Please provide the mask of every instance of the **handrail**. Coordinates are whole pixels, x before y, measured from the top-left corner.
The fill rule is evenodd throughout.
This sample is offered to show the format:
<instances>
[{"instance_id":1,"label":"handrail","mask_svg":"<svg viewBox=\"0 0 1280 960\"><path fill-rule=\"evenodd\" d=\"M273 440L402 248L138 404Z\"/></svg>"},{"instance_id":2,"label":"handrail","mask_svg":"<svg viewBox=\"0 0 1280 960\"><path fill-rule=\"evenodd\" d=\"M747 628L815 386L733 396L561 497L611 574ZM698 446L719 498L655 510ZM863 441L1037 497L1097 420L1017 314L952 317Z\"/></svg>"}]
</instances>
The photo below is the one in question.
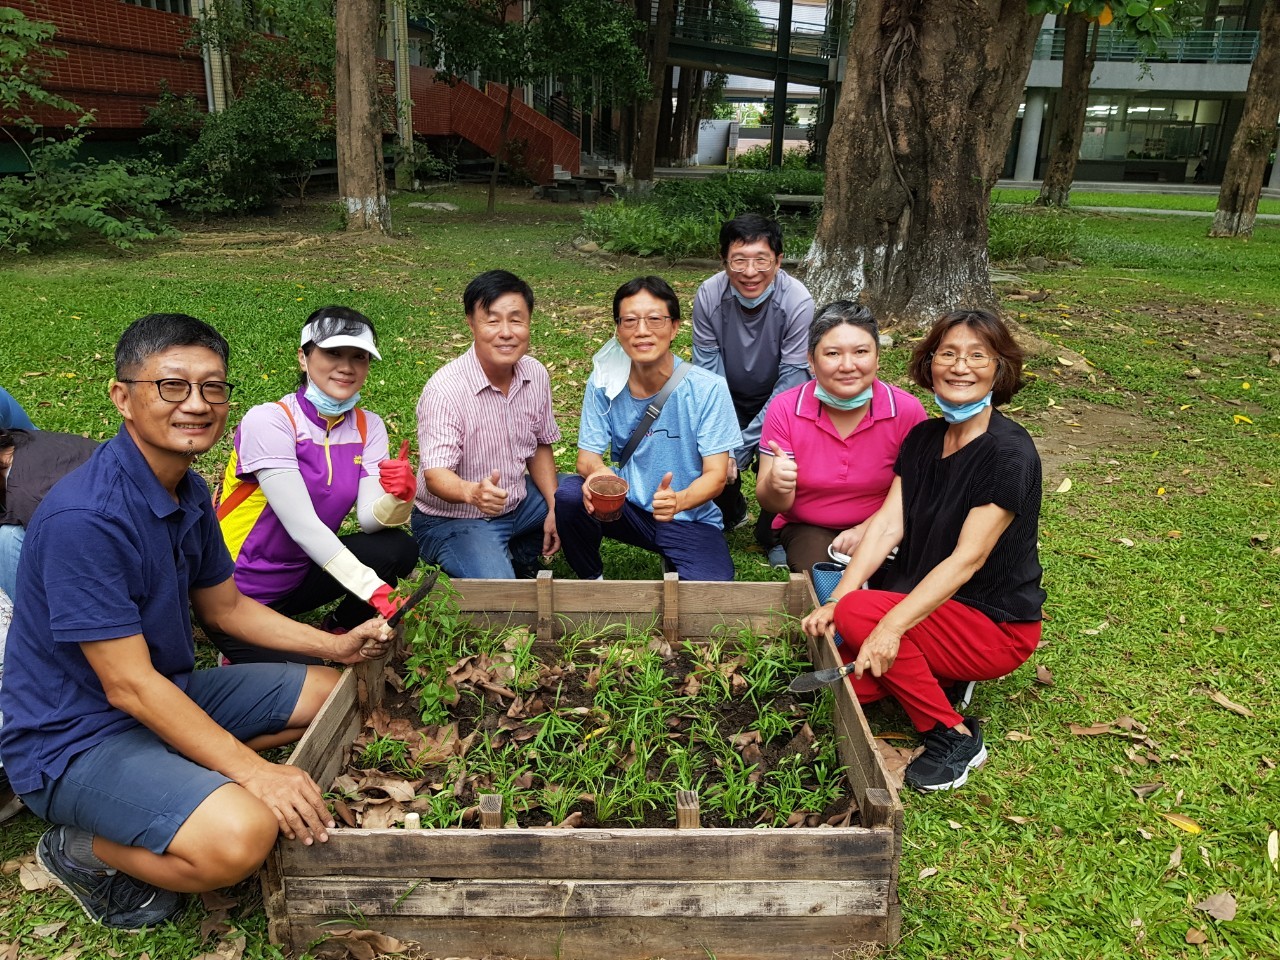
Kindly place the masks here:
<instances>
[{"instance_id":1,"label":"handrail","mask_svg":"<svg viewBox=\"0 0 1280 960\"><path fill-rule=\"evenodd\" d=\"M706 44L777 52L778 18L758 15L747 16L732 10L704 10L683 11L676 19L673 29L673 38L702 42ZM831 59L838 51L839 37L835 31L792 21L790 33L790 55L818 59Z\"/></svg>"},{"instance_id":2,"label":"handrail","mask_svg":"<svg viewBox=\"0 0 1280 960\"><path fill-rule=\"evenodd\" d=\"M1158 41L1159 52L1147 58L1149 62L1204 63L1251 63L1258 53L1261 33L1255 30L1192 30L1175 37ZM1140 58L1138 43L1118 30L1104 28L1098 34L1097 61L1133 61ZM1064 27L1042 29L1035 45L1034 58L1040 60L1062 60L1064 45Z\"/></svg>"}]
</instances>

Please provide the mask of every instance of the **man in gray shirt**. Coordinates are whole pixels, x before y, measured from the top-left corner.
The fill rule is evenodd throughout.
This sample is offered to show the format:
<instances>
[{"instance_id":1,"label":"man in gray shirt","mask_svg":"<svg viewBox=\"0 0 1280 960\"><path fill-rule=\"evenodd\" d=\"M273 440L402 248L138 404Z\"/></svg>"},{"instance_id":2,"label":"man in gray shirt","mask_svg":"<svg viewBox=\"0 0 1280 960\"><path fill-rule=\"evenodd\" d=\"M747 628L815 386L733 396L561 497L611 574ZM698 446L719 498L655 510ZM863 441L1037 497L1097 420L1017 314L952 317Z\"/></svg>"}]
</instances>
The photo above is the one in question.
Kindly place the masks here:
<instances>
[{"instance_id":1,"label":"man in gray shirt","mask_svg":"<svg viewBox=\"0 0 1280 960\"><path fill-rule=\"evenodd\" d=\"M729 481L717 501L723 514L726 533L747 519L747 505L741 490L740 472L755 464L766 407L773 396L808 379L807 340L815 303L804 285L781 268L782 234L777 222L754 214L744 214L723 224L720 234L720 250L725 269L700 285L693 307L693 362L726 378L744 440L729 461ZM756 523L756 538L774 566L786 566L785 553L775 540L771 527L773 515L762 512Z\"/></svg>"}]
</instances>

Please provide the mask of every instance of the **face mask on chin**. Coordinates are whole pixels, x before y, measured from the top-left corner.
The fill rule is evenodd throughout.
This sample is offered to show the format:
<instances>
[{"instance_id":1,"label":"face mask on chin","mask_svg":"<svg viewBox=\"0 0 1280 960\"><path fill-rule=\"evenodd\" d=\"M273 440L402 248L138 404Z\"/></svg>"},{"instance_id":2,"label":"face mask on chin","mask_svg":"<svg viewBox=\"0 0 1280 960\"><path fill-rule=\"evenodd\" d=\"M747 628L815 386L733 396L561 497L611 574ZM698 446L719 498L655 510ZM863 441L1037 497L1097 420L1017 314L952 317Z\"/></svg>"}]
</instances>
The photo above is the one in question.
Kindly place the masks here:
<instances>
[{"instance_id":1,"label":"face mask on chin","mask_svg":"<svg viewBox=\"0 0 1280 960\"><path fill-rule=\"evenodd\" d=\"M318 413L324 417L331 418L341 416L355 407L360 399L360 392L356 393L345 401L338 401L326 394L309 381L304 395L315 407Z\"/></svg>"},{"instance_id":2,"label":"face mask on chin","mask_svg":"<svg viewBox=\"0 0 1280 960\"><path fill-rule=\"evenodd\" d=\"M773 293L775 286L775 282L770 282L766 289L758 296L752 299L744 297L736 287L732 287L733 295L744 308L749 310L757 307L768 299Z\"/></svg>"},{"instance_id":3,"label":"face mask on chin","mask_svg":"<svg viewBox=\"0 0 1280 960\"><path fill-rule=\"evenodd\" d=\"M971 419L992 403L993 392L989 392L985 397L967 404L954 404L944 400L935 393L934 398L935 402L941 410L944 418L949 424L960 423Z\"/></svg>"}]
</instances>

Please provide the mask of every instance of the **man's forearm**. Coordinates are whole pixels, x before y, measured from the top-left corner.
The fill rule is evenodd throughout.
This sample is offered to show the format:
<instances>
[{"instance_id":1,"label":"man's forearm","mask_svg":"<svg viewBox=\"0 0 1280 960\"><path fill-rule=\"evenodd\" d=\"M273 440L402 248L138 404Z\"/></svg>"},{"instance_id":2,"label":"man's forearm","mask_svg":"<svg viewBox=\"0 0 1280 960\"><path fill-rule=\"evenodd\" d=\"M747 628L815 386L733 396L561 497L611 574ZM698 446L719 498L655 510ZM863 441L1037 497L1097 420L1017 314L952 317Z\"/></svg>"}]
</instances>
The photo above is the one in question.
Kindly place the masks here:
<instances>
[{"instance_id":1,"label":"man's forearm","mask_svg":"<svg viewBox=\"0 0 1280 960\"><path fill-rule=\"evenodd\" d=\"M553 505L555 492L558 484L557 469L553 452L549 444L538 444L534 454L527 463L530 476L535 486L545 499L549 506Z\"/></svg>"}]
</instances>

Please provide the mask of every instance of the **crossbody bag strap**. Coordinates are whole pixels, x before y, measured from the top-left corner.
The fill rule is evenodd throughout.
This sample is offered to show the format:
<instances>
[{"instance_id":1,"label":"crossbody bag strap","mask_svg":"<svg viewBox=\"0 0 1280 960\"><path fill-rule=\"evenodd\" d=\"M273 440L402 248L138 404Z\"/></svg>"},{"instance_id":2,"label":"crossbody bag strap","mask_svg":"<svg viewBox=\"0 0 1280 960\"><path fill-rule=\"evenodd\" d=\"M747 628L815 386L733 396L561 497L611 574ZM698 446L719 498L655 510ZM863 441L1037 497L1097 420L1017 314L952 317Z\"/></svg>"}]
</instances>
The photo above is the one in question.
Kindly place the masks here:
<instances>
[{"instance_id":1,"label":"crossbody bag strap","mask_svg":"<svg viewBox=\"0 0 1280 960\"><path fill-rule=\"evenodd\" d=\"M619 468L624 467L633 454L650 427L659 415L663 406L676 387L688 372L691 364L682 363L676 367L664 386L649 404L623 450L617 460Z\"/></svg>"},{"instance_id":2,"label":"crossbody bag strap","mask_svg":"<svg viewBox=\"0 0 1280 960\"><path fill-rule=\"evenodd\" d=\"M260 487L256 480L242 481L226 499L221 498L221 486L215 499L216 511L216 519L221 522ZM281 407L296 433L296 422L290 410L283 402L277 401L277 405ZM359 421L362 438L364 425L362 417Z\"/></svg>"}]
</instances>

